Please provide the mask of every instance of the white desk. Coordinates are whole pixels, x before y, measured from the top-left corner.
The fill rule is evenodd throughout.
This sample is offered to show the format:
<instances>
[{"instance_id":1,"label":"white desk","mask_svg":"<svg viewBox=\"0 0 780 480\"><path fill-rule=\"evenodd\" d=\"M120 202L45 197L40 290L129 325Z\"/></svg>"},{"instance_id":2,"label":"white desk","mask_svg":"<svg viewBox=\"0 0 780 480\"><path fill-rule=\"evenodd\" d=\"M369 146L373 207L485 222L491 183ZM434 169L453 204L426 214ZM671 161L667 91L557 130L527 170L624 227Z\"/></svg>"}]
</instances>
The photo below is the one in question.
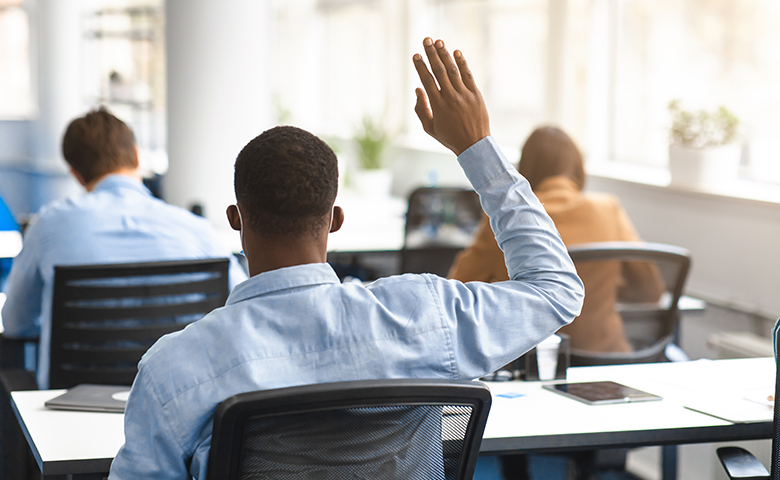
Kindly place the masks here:
<instances>
[{"instance_id":1,"label":"white desk","mask_svg":"<svg viewBox=\"0 0 780 480\"><path fill-rule=\"evenodd\" d=\"M345 189L340 192L335 204L343 208L345 215L345 222L339 231L329 235L328 244L328 251L394 251L399 250L403 247L404 239L405 217L407 208L407 201L401 198L377 196L376 198L362 196L353 191Z\"/></svg>"},{"instance_id":2,"label":"white desk","mask_svg":"<svg viewBox=\"0 0 780 480\"><path fill-rule=\"evenodd\" d=\"M15 258L22 249L22 234L18 231L0 231L0 258Z\"/></svg>"},{"instance_id":3,"label":"white desk","mask_svg":"<svg viewBox=\"0 0 780 480\"><path fill-rule=\"evenodd\" d=\"M743 398L774 394L775 366L772 358L731 360L703 360L690 362L577 368L570 368L567 381L611 380L663 396L662 401L613 405L591 406L542 389L542 384L555 382L510 382L489 384L494 397L481 449L483 455L518 452L566 451L579 449L665 445L771 438L773 408ZM506 398L497 395L510 392L524 395L516 398ZM693 407L711 414L701 413L686 407ZM731 421L714 416L731 417Z\"/></svg>"},{"instance_id":4,"label":"white desk","mask_svg":"<svg viewBox=\"0 0 780 480\"><path fill-rule=\"evenodd\" d=\"M51 410L44 407L44 402L61 394L66 390L12 392L13 407L18 419L22 420L22 429L40 469L44 476L64 475L68 474L83 475L108 472L112 460L124 442L123 414L61 411Z\"/></svg>"},{"instance_id":5,"label":"white desk","mask_svg":"<svg viewBox=\"0 0 780 480\"><path fill-rule=\"evenodd\" d=\"M708 396L722 399L720 410L736 407L737 412L753 407L743 396L757 392L774 392L775 365L771 358L620 366L571 368L568 381L613 380L663 396L663 401L617 405L589 406L542 389L543 382L520 382L490 383L493 401L481 449L483 455L519 452L561 451L582 449L660 445L772 438L772 409L755 404L761 414L749 422L735 423L685 408L686 404ZM43 475L91 475L108 472L111 460L123 443L123 414L54 411L45 409L42 403L64 392L60 390L12 392L14 408ZM508 392L525 394L515 399L498 396Z\"/></svg>"}]
</instances>

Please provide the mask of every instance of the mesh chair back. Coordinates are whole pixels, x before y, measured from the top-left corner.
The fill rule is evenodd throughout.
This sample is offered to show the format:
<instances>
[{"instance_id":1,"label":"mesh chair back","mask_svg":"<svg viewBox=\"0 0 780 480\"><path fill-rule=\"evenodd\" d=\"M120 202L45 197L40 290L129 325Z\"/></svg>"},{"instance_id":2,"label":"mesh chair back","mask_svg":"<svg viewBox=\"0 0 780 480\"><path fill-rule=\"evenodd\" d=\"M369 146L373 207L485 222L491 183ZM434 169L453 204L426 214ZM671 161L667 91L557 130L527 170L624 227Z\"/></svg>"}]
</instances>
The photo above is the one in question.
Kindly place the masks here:
<instances>
[{"instance_id":1,"label":"mesh chair back","mask_svg":"<svg viewBox=\"0 0 780 480\"><path fill-rule=\"evenodd\" d=\"M457 253L471 243L482 216L482 210L477 193L472 190L450 187L423 187L415 190L409 195L405 226L404 247L401 252L400 273L432 273L442 276L446 275Z\"/></svg>"},{"instance_id":2,"label":"mesh chair back","mask_svg":"<svg viewBox=\"0 0 780 480\"><path fill-rule=\"evenodd\" d=\"M599 272L613 271L613 278L630 276L632 272L644 272L644 280L652 285L638 285L634 282L633 288L626 288L632 284L632 278L624 278L625 284L615 286L616 308L622 319L626 335L634 351L629 353L612 353L590 352L571 348L571 365L595 365L665 361L664 348L675 339L679 321L678 303L682 294L690 266L690 255L686 249L672 245L644 242L601 242L576 245L569 248L569 253L585 283L587 289L584 309L588 308L588 288L607 288L604 281L599 285L588 285L588 274L598 278Z\"/></svg>"},{"instance_id":3,"label":"mesh chair back","mask_svg":"<svg viewBox=\"0 0 780 480\"><path fill-rule=\"evenodd\" d=\"M209 479L249 479L272 478L292 480L317 478L322 480L375 479L466 480L472 477L491 400L488 388L477 382L409 379L392 379L329 383L247 393L231 397L216 408L209 464Z\"/></svg>"},{"instance_id":4,"label":"mesh chair back","mask_svg":"<svg viewBox=\"0 0 780 480\"><path fill-rule=\"evenodd\" d=\"M415 190L409 195L405 227L405 247L414 248L439 245L461 247L469 245L482 216L482 210L477 193L472 190L450 187L423 187Z\"/></svg>"},{"instance_id":5,"label":"mesh chair back","mask_svg":"<svg viewBox=\"0 0 780 480\"><path fill-rule=\"evenodd\" d=\"M50 388L68 388L80 383L131 385L137 371L137 363L149 347L163 335L179 330L214 309L224 305L228 295L228 258L165 262L55 267L52 318Z\"/></svg>"}]
</instances>

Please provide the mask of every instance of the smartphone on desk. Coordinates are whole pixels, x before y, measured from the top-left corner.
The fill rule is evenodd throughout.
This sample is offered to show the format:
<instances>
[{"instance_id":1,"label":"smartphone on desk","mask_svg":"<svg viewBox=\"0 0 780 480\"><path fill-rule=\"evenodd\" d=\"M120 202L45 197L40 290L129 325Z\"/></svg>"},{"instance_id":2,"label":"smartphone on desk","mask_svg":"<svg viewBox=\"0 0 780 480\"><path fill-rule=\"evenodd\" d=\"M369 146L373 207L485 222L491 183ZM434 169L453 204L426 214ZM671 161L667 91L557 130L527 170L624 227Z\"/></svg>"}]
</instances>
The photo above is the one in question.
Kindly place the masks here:
<instances>
[{"instance_id":1,"label":"smartphone on desk","mask_svg":"<svg viewBox=\"0 0 780 480\"><path fill-rule=\"evenodd\" d=\"M662 397L640 390L611 381L598 381L596 382L562 383L544 385L543 388L590 405L596 405L637 402L661 400Z\"/></svg>"}]
</instances>

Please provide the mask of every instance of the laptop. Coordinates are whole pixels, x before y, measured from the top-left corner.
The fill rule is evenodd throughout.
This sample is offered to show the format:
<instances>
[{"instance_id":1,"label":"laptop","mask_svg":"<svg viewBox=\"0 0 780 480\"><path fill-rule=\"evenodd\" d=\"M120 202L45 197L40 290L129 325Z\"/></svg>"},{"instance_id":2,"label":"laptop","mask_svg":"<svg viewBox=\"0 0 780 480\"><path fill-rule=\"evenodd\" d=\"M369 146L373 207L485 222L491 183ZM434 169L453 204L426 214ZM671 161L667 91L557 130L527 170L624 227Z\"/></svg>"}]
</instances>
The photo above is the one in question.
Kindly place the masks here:
<instances>
[{"instance_id":1,"label":"laptop","mask_svg":"<svg viewBox=\"0 0 780 480\"><path fill-rule=\"evenodd\" d=\"M80 384L67 390L67 392L44 403L45 407L53 409L120 413L124 413L126 403L130 390L130 386L106 385Z\"/></svg>"}]
</instances>

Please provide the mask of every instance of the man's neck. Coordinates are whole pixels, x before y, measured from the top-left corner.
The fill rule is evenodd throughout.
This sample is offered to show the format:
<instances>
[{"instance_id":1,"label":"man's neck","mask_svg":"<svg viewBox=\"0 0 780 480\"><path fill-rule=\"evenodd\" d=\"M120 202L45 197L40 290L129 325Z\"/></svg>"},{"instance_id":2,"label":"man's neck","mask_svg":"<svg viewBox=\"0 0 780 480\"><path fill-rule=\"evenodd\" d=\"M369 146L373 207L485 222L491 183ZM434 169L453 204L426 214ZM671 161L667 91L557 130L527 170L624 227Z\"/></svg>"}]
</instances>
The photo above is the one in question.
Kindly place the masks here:
<instances>
[{"instance_id":1,"label":"man's neck","mask_svg":"<svg viewBox=\"0 0 780 480\"><path fill-rule=\"evenodd\" d=\"M89 192L93 191L96 186L104 179L109 176L115 175L119 175L130 178L141 183L142 179L137 169L126 168L124 169L119 169L104 175L96 179L89 183L84 185L85 189Z\"/></svg>"},{"instance_id":2,"label":"man's neck","mask_svg":"<svg viewBox=\"0 0 780 480\"><path fill-rule=\"evenodd\" d=\"M306 236L292 239L286 237L272 238L256 237L251 241L247 242L245 237L243 244L249 267L250 276L286 267L316 263L325 263L327 258L327 234L322 238Z\"/></svg>"}]
</instances>

